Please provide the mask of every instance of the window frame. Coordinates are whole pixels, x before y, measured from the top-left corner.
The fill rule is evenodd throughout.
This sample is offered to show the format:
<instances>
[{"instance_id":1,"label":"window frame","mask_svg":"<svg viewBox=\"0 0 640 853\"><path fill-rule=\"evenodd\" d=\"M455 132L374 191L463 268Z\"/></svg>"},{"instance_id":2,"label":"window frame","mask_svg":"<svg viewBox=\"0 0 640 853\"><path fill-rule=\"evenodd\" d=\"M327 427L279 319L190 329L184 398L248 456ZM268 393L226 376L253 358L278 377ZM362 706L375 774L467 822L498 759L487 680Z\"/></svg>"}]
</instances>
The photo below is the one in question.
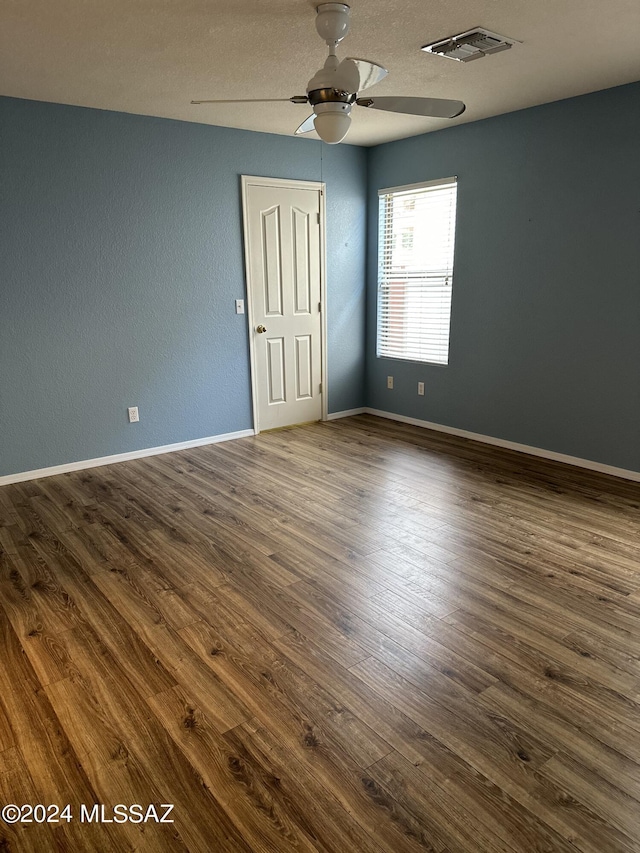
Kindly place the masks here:
<instances>
[{"instance_id":1,"label":"window frame","mask_svg":"<svg viewBox=\"0 0 640 853\"><path fill-rule=\"evenodd\" d=\"M450 359L451 320L453 286L455 263L455 252L457 224L458 175L403 185L378 189L379 206L378 211L378 252L376 326L376 357L436 366L448 366ZM385 265L389 242L389 232L384 221L384 198L439 187L445 188L453 184L453 215L449 220L451 235L449 242L451 247L450 263L447 267L446 276L450 290L446 331L446 346L445 358L441 359L418 357L411 357L410 355L381 352L382 345L381 336L384 330L382 316L383 310L388 311L388 304L383 306L385 279Z\"/></svg>"}]
</instances>

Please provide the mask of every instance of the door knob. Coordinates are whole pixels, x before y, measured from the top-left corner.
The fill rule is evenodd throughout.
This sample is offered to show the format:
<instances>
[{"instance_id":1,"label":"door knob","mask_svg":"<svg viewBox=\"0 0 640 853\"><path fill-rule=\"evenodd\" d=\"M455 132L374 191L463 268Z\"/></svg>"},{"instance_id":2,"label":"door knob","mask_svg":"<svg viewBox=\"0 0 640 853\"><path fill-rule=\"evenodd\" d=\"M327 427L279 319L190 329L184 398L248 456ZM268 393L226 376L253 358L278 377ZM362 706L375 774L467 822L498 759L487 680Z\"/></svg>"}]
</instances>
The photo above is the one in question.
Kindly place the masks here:
<instances>
[{"instance_id":1,"label":"door knob","mask_svg":"<svg viewBox=\"0 0 640 853\"><path fill-rule=\"evenodd\" d=\"M263 325L258 325L256 328L256 332L260 334L261 334L267 331L266 327Z\"/></svg>"}]
</instances>

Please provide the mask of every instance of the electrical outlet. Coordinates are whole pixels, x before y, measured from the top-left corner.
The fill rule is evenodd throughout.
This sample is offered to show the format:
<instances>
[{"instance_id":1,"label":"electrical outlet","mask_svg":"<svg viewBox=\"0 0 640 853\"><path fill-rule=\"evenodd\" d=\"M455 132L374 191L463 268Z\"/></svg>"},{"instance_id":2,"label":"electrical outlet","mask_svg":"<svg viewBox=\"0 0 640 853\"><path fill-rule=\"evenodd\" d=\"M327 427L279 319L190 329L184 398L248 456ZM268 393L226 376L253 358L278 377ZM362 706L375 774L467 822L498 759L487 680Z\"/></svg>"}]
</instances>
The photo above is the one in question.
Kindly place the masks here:
<instances>
[{"instance_id":1,"label":"electrical outlet","mask_svg":"<svg viewBox=\"0 0 640 853\"><path fill-rule=\"evenodd\" d=\"M417 387L417 391L418 395L423 396L424 396L425 392L425 386L424 382L418 382Z\"/></svg>"},{"instance_id":2,"label":"electrical outlet","mask_svg":"<svg viewBox=\"0 0 640 853\"><path fill-rule=\"evenodd\" d=\"M245 312L244 304L244 300L242 299L236 299L235 302L235 308L236 314L244 314Z\"/></svg>"},{"instance_id":3,"label":"electrical outlet","mask_svg":"<svg viewBox=\"0 0 640 853\"><path fill-rule=\"evenodd\" d=\"M393 376L387 376L387 389L393 389L394 385L394 380Z\"/></svg>"},{"instance_id":4,"label":"electrical outlet","mask_svg":"<svg viewBox=\"0 0 640 853\"><path fill-rule=\"evenodd\" d=\"M130 423L134 423L139 422L139 411L137 406L128 408L128 418Z\"/></svg>"}]
</instances>

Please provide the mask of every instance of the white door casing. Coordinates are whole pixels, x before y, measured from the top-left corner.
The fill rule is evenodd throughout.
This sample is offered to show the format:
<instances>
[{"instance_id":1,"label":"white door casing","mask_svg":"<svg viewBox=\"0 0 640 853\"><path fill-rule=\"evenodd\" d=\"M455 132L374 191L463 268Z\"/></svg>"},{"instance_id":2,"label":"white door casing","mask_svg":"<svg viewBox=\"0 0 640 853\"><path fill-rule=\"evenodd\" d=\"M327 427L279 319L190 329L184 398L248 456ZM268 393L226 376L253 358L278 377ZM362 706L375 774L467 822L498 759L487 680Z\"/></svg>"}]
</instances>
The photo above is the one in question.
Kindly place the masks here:
<instances>
[{"instance_id":1,"label":"white door casing","mask_svg":"<svg viewBox=\"0 0 640 853\"><path fill-rule=\"evenodd\" d=\"M322 183L242 176L245 252L254 426L255 432L326 418L326 390L325 385L326 335L324 303L324 187Z\"/></svg>"}]
</instances>

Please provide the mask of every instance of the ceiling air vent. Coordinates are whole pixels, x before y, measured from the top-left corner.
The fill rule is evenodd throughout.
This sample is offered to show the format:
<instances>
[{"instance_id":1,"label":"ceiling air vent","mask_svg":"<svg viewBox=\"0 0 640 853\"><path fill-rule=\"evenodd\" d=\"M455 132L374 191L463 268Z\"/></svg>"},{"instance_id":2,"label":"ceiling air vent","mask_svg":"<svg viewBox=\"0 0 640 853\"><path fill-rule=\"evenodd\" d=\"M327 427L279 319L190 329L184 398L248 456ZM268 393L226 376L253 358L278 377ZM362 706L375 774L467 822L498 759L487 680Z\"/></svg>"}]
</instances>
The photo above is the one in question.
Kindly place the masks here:
<instances>
[{"instance_id":1,"label":"ceiling air vent","mask_svg":"<svg viewBox=\"0 0 640 853\"><path fill-rule=\"evenodd\" d=\"M478 28L422 46L421 50L459 61L465 62L480 58L486 55L509 49L516 41L481 28Z\"/></svg>"}]
</instances>

